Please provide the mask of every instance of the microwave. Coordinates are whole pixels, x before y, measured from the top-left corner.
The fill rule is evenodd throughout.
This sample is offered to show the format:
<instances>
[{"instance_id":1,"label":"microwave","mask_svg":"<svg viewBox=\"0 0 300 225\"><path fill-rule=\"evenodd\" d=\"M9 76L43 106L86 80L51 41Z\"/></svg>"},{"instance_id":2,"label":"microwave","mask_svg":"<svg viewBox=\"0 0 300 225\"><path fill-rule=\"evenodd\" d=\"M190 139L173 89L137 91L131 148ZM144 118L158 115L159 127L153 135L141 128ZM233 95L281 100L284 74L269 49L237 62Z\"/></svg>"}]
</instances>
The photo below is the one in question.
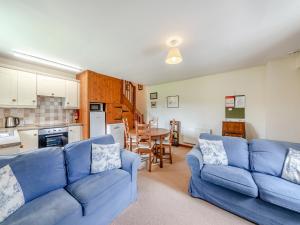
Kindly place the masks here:
<instances>
[{"instance_id":1,"label":"microwave","mask_svg":"<svg viewBox=\"0 0 300 225\"><path fill-rule=\"evenodd\" d=\"M104 103L90 103L90 111L99 111L104 112L105 108L104 110Z\"/></svg>"}]
</instances>

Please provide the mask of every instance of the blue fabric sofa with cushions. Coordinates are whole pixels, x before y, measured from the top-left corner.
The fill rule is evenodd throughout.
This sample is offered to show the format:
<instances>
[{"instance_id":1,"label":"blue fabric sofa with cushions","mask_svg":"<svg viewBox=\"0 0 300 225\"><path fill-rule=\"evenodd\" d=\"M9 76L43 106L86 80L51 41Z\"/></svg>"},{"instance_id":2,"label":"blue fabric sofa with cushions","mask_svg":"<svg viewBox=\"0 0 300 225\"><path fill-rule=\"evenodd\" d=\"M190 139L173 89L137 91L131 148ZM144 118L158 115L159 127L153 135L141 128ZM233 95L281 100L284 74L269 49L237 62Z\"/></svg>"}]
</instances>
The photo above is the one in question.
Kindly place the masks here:
<instances>
[{"instance_id":1,"label":"blue fabric sofa with cushions","mask_svg":"<svg viewBox=\"0 0 300 225\"><path fill-rule=\"evenodd\" d=\"M204 165L201 151L198 144L187 154L186 158L192 174L190 179L189 190L191 196L205 200L228 211L247 219L258 224L267 225L300 225L300 185L288 181L281 178L281 174L284 164L285 158L289 148L300 150L300 144L259 139L253 140L248 143L246 139L231 137L225 137L207 134L201 134L199 138L209 140L222 140L228 159L228 166Z\"/></svg>"},{"instance_id":2,"label":"blue fabric sofa with cushions","mask_svg":"<svg viewBox=\"0 0 300 225\"><path fill-rule=\"evenodd\" d=\"M33 151L29 153L13 156L0 156L0 168L8 164L10 165L22 189L25 200L25 204L1 223L1 225L103 225L109 224L117 215L137 198L137 171L140 161L140 157L136 154L125 150L121 150L121 154L122 168L116 169L95 174L90 174L91 158L91 147L92 143L101 144L111 144L115 142L111 135L101 137L69 144L63 149L56 147L46 148Z\"/></svg>"}]
</instances>

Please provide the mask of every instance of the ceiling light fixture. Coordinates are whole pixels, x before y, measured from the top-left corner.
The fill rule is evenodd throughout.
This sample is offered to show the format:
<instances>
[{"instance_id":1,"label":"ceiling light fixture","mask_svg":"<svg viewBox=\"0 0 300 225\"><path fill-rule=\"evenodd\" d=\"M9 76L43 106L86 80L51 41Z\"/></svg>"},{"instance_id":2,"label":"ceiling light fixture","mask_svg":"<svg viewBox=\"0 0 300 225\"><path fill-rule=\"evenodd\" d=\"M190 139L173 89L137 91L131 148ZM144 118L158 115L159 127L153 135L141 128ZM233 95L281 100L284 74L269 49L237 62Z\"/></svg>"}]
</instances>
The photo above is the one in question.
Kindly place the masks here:
<instances>
[{"instance_id":1,"label":"ceiling light fixture","mask_svg":"<svg viewBox=\"0 0 300 225\"><path fill-rule=\"evenodd\" d=\"M13 55L19 58L20 58L34 62L43 64L54 67L65 70L76 72L81 72L82 70L82 69L78 67L72 66L57 62L42 58L32 55L30 55L26 53L14 50L13 53Z\"/></svg>"},{"instance_id":2,"label":"ceiling light fixture","mask_svg":"<svg viewBox=\"0 0 300 225\"><path fill-rule=\"evenodd\" d=\"M170 48L168 52L167 58L166 58L165 62L168 64L178 64L182 62L182 56L179 49L177 47L182 43L182 39L178 37L172 37L167 40L167 44Z\"/></svg>"}]
</instances>

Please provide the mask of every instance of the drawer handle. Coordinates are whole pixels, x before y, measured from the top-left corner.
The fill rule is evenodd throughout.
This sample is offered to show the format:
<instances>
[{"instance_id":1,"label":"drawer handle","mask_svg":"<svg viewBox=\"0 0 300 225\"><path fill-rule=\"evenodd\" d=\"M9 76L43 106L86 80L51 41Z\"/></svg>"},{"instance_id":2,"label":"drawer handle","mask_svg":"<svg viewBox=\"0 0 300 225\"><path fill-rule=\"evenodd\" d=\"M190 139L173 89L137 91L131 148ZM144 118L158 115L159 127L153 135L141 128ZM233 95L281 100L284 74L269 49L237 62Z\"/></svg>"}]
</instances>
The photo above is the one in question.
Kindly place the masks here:
<instances>
[{"instance_id":1,"label":"drawer handle","mask_svg":"<svg viewBox=\"0 0 300 225\"><path fill-rule=\"evenodd\" d=\"M33 103L37 102L35 101L37 100L32 100Z\"/></svg>"},{"instance_id":2,"label":"drawer handle","mask_svg":"<svg viewBox=\"0 0 300 225\"><path fill-rule=\"evenodd\" d=\"M53 93L50 95L54 96L54 93Z\"/></svg>"},{"instance_id":3,"label":"drawer handle","mask_svg":"<svg viewBox=\"0 0 300 225\"><path fill-rule=\"evenodd\" d=\"M70 104L68 101L67 104Z\"/></svg>"},{"instance_id":4,"label":"drawer handle","mask_svg":"<svg viewBox=\"0 0 300 225\"><path fill-rule=\"evenodd\" d=\"M34 134L34 136L37 136L37 134Z\"/></svg>"},{"instance_id":5,"label":"drawer handle","mask_svg":"<svg viewBox=\"0 0 300 225\"><path fill-rule=\"evenodd\" d=\"M12 99L13 102L16 102L16 99Z\"/></svg>"}]
</instances>

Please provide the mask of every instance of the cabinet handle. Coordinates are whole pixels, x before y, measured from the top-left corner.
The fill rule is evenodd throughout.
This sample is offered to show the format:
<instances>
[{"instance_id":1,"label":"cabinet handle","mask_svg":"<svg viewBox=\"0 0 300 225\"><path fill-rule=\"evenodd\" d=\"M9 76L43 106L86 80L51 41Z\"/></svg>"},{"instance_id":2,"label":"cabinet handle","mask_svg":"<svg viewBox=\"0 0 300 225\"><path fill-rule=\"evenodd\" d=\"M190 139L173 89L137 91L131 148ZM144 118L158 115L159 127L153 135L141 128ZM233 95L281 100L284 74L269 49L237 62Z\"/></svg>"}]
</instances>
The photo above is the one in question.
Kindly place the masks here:
<instances>
[{"instance_id":1,"label":"cabinet handle","mask_svg":"<svg viewBox=\"0 0 300 225\"><path fill-rule=\"evenodd\" d=\"M37 135L35 132L34 136L38 136Z\"/></svg>"},{"instance_id":2,"label":"cabinet handle","mask_svg":"<svg viewBox=\"0 0 300 225\"><path fill-rule=\"evenodd\" d=\"M53 93L50 95L54 96L54 93Z\"/></svg>"},{"instance_id":3,"label":"cabinet handle","mask_svg":"<svg viewBox=\"0 0 300 225\"><path fill-rule=\"evenodd\" d=\"M37 100L32 100L33 103L37 102L35 101Z\"/></svg>"},{"instance_id":4,"label":"cabinet handle","mask_svg":"<svg viewBox=\"0 0 300 225\"><path fill-rule=\"evenodd\" d=\"M69 102L66 103L69 104Z\"/></svg>"},{"instance_id":5,"label":"cabinet handle","mask_svg":"<svg viewBox=\"0 0 300 225\"><path fill-rule=\"evenodd\" d=\"M13 102L16 102L16 99L12 99Z\"/></svg>"},{"instance_id":6,"label":"cabinet handle","mask_svg":"<svg viewBox=\"0 0 300 225\"><path fill-rule=\"evenodd\" d=\"M21 145L20 144L20 148L23 148L25 146Z\"/></svg>"},{"instance_id":7,"label":"cabinet handle","mask_svg":"<svg viewBox=\"0 0 300 225\"><path fill-rule=\"evenodd\" d=\"M68 130L71 132L72 132L72 130Z\"/></svg>"}]
</instances>

